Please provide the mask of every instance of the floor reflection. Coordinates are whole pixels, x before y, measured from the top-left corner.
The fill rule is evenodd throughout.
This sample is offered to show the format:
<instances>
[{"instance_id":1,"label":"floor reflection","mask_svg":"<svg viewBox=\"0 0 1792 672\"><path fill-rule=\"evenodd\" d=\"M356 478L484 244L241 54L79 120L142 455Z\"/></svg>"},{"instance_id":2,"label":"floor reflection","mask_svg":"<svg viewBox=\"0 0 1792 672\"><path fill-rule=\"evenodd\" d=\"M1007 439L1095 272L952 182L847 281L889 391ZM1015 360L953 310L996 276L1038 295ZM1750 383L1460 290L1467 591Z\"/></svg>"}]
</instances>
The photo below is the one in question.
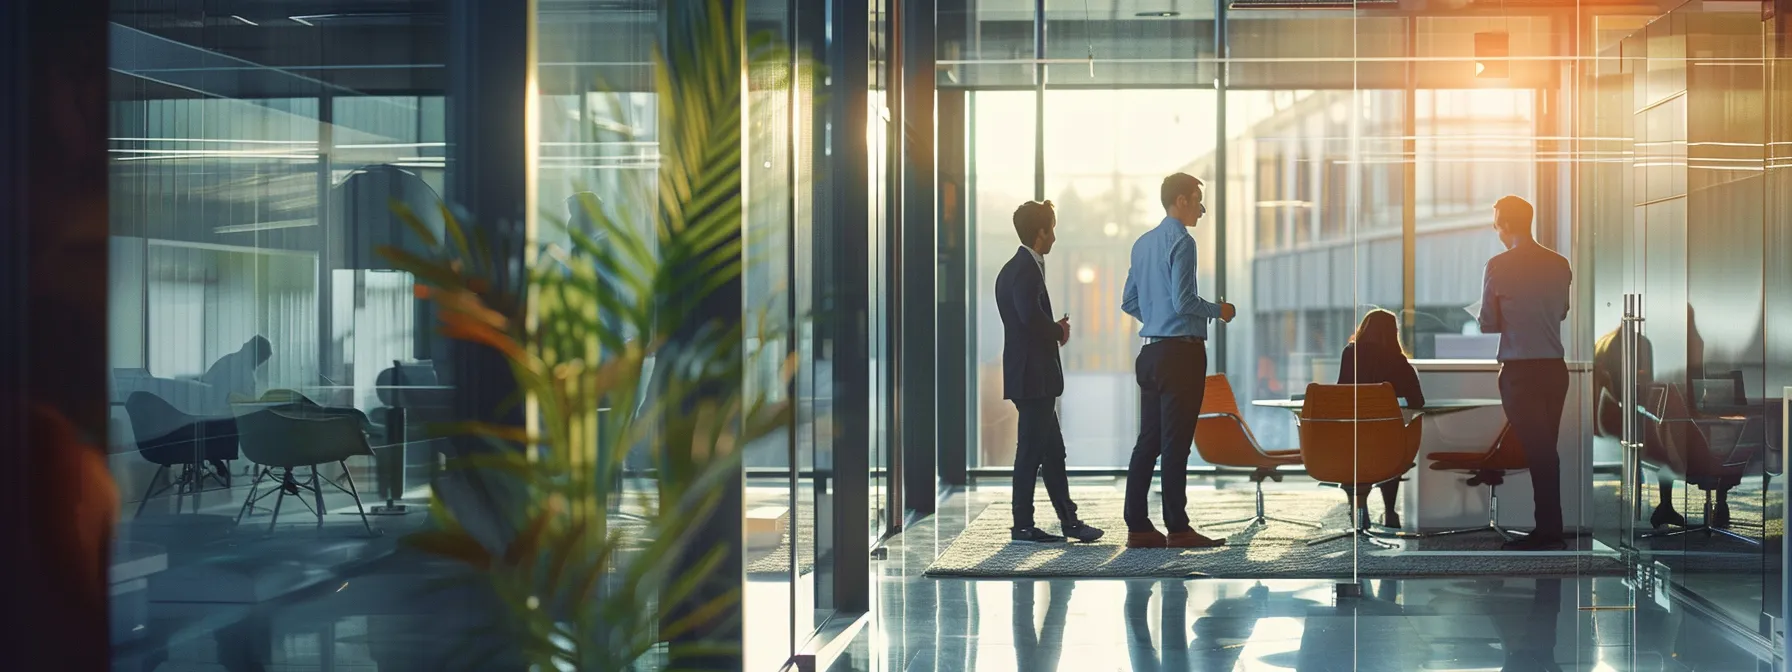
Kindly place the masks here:
<instances>
[{"instance_id":1,"label":"floor reflection","mask_svg":"<svg viewBox=\"0 0 1792 672\"><path fill-rule=\"evenodd\" d=\"M871 621L833 670L864 672L952 672L974 670L1043 672L1299 670L1303 672L1445 670L1540 672L1568 669L1601 671L1758 670L1759 659L1731 643L1711 622L1681 608L1666 609L1619 578L1436 578L1421 580L1365 580L1361 598L1338 598L1331 580L1134 579L972 580L925 578L924 568L979 508L952 501L936 517L913 525L891 545L889 557L874 570L879 589ZM475 592L439 589L440 574L415 558L392 558L357 578L243 611L223 605L159 604L145 640L116 650L116 669L138 671L404 671L511 668L473 665L462 644L501 608ZM747 618L788 618L788 609L749 592Z\"/></svg>"}]
</instances>

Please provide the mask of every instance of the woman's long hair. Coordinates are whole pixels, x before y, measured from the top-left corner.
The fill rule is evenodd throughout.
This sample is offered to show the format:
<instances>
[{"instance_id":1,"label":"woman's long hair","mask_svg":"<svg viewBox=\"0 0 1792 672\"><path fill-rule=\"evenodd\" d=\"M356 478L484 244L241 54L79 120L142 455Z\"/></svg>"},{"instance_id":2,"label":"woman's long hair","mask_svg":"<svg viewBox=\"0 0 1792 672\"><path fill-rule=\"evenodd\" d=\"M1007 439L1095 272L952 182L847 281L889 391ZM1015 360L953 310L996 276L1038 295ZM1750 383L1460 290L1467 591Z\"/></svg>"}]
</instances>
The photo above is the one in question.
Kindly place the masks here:
<instances>
[{"instance_id":1,"label":"woman's long hair","mask_svg":"<svg viewBox=\"0 0 1792 672\"><path fill-rule=\"evenodd\" d=\"M1397 318L1392 312L1382 309L1372 309L1364 316L1350 340L1357 345L1359 353L1364 351L1395 352L1403 356L1410 357L1400 341Z\"/></svg>"}]
</instances>

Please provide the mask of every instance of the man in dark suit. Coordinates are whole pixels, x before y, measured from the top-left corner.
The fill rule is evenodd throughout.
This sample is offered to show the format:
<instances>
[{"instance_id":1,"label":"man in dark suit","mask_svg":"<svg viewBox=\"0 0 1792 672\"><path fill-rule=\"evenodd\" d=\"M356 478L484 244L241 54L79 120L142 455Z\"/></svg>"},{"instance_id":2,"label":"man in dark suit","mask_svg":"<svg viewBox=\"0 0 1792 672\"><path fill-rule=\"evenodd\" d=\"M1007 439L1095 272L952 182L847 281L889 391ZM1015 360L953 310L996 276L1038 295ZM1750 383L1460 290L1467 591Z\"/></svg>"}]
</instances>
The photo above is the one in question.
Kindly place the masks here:
<instances>
[{"instance_id":1,"label":"man in dark suit","mask_svg":"<svg viewBox=\"0 0 1792 672\"><path fill-rule=\"evenodd\" d=\"M1048 494L1066 537L1089 543L1101 538L1103 531L1080 522L1070 497L1066 469L1066 453L1055 405L1065 386L1058 349L1070 339L1069 317L1054 320L1044 276L1044 258L1055 242L1055 213L1050 201L1022 203L1012 217L1022 245L997 276L995 294L1004 329L1004 397L1016 405L1019 417L1018 442L1013 473L1013 516L1012 541L1061 542L1065 539L1035 527L1033 502L1035 478L1042 474Z\"/></svg>"}]
</instances>

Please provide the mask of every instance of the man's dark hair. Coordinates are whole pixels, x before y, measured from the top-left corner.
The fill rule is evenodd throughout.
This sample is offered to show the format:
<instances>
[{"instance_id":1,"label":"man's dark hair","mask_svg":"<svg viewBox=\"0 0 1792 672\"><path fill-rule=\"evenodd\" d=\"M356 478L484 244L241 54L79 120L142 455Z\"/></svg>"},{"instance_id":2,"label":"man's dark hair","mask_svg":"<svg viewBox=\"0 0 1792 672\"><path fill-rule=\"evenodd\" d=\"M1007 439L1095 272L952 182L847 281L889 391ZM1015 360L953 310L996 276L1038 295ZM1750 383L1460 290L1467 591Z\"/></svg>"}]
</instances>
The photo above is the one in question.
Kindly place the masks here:
<instances>
[{"instance_id":1,"label":"man's dark hair","mask_svg":"<svg viewBox=\"0 0 1792 672\"><path fill-rule=\"evenodd\" d=\"M1514 195L1508 195L1498 200L1494 206L1503 218L1522 225L1513 230L1519 232L1532 233L1534 210L1532 205L1524 199Z\"/></svg>"},{"instance_id":2,"label":"man's dark hair","mask_svg":"<svg viewBox=\"0 0 1792 672\"><path fill-rule=\"evenodd\" d=\"M1178 172L1166 177L1162 183L1160 195L1162 205L1166 210L1173 207L1178 197L1191 194L1203 186L1202 181L1185 173Z\"/></svg>"},{"instance_id":3,"label":"man's dark hair","mask_svg":"<svg viewBox=\"0 0 1792 672\"><path fill-rule=\"evenodd\" d=\"M270 340L260 335L256 335L249 340L249 346L252 350L258 363L267 361L271 356L272 352Z\"/></svg>"},{"instance_id":4,"label":"man's dark hair","mask_svg":"<svg viewBox=\"0 0 1792 672\"><path fill-rule=\"evenodd\" d=\"M1054 207L1050 199L1043 202L1029 201L1020 205L1013 214L1013 223L1023 245L1032 246L1037 240L1040 232L1051 225L1055 217Z\"/></svg>"}]
</instances>

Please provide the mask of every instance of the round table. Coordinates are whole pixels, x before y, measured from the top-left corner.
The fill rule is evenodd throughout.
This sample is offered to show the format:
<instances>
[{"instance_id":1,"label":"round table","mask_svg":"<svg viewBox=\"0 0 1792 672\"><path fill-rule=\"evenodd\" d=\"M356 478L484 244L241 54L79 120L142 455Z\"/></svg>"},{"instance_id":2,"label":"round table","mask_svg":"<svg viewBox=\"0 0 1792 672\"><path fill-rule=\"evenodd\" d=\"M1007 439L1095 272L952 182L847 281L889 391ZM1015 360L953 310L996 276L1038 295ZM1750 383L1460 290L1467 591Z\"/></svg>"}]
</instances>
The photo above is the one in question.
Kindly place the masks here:
<instances>
[{"instance_id":1,"label":"round table","mask_svg":"<svg viewBox=\"0 0 1792 672\"><path fill-rule=\"evenodd\" d=\"M1501 400L1494 398L1465 398L1461 399L1428 399L1422 408L1409 408L1402 404L1402 410L1406 413L1409 420L1420 414L1436 416L1481 408L1501 406ZM1304 399L1270 399L1252 401L1253 406L1285 409L1298 415L1304 406Z\"/></svg>"}]
</instances>

